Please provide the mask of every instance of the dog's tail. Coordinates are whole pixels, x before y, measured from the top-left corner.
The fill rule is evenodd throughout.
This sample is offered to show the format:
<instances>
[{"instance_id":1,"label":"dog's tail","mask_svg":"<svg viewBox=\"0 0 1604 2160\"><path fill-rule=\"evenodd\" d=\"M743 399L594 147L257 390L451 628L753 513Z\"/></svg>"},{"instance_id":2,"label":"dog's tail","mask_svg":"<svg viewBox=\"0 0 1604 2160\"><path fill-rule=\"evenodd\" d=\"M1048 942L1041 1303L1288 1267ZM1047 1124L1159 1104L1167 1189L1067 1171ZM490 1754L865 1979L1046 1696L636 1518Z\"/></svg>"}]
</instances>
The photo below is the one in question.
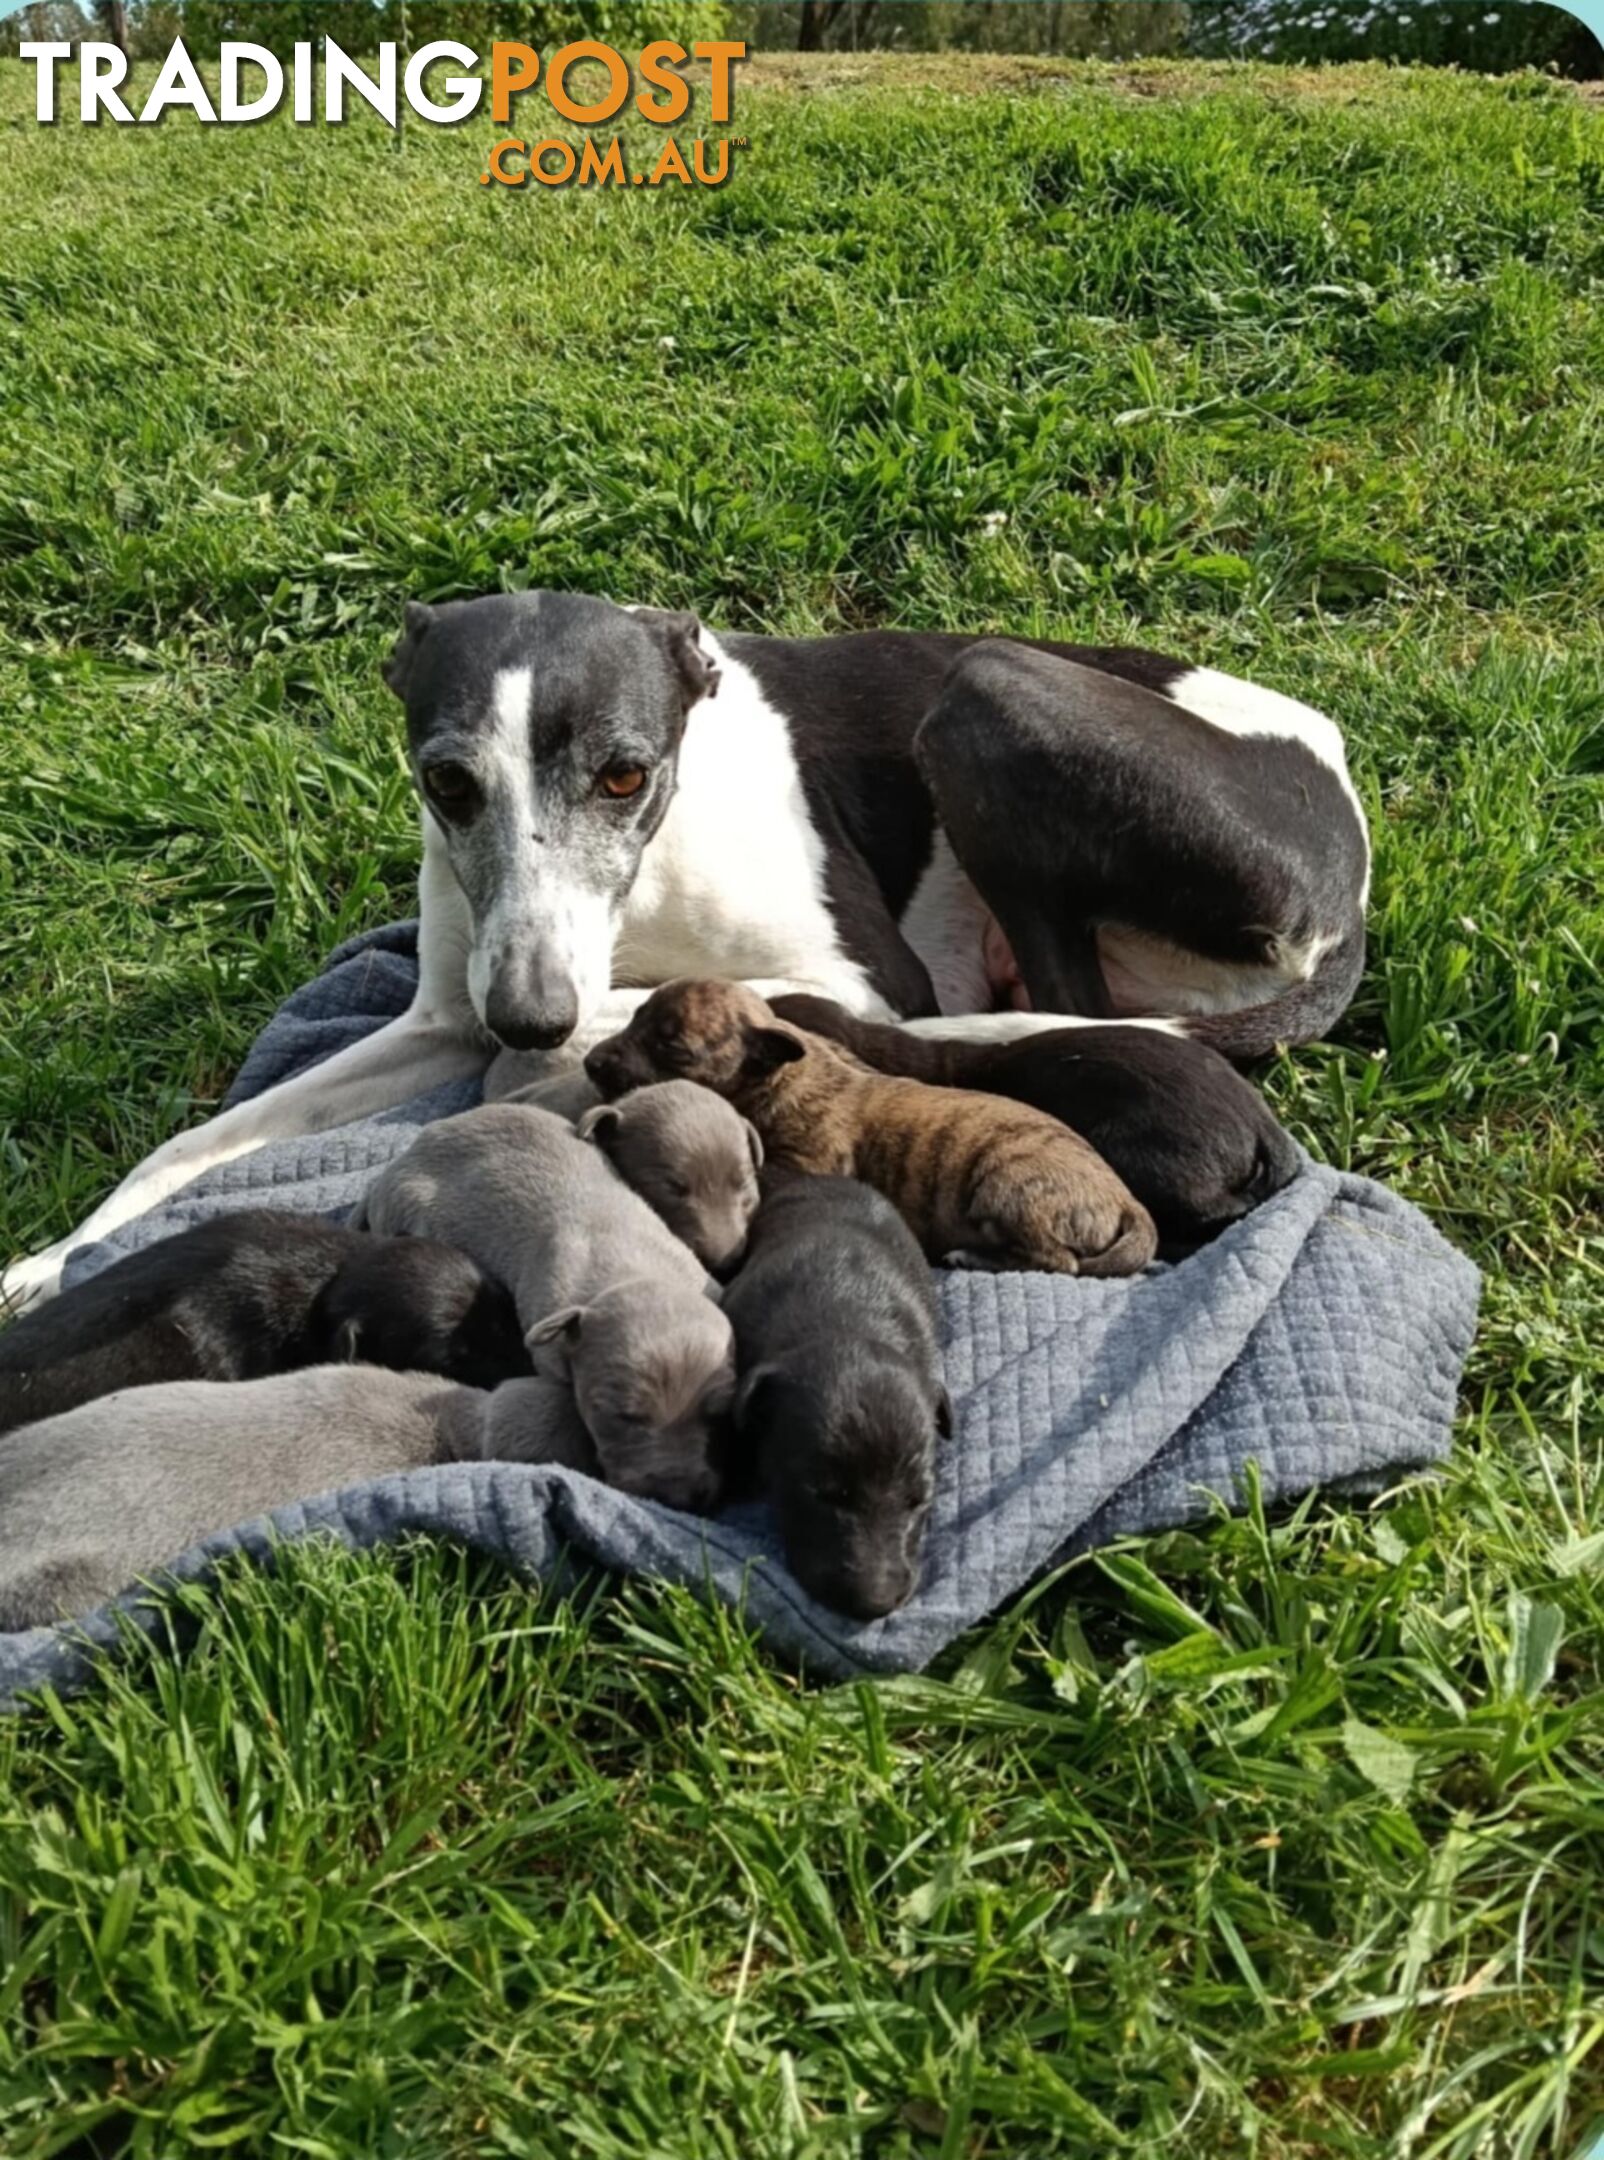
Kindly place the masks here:
<instances>
[{"instance_id":1,"label":"dog's tail","mask_svg":"<svg viewBox=\"0 0 1604 2160\"><path fill-rule=\"evenodd\" d=\"M1211 1048L1235 1063L1250 1063L1270 1056L1279 1048L1319 1040L1335 1023L1346 1009L1362 976L1366 943L1361 929L1325 954L1310 979L1291 985L1266 1002L1232 1012L1187 1016L1171 1023L1175 1032Z\"/></svg>"}]
</instances>

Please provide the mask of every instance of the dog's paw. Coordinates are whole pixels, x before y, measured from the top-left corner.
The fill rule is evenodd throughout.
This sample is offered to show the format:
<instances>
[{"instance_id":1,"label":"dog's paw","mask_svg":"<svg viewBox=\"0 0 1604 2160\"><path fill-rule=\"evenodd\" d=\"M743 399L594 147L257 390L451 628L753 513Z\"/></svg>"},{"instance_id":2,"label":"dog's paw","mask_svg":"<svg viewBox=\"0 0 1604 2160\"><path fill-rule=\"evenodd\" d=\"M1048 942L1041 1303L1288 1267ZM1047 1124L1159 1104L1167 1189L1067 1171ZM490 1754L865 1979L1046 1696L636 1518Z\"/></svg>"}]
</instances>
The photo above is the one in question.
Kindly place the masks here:
<instances>
[{"instance_id":1,"label":"dog's paw","mask_svg":"<svg viewBox=\"0 0 1604 2160\"><path fill-rule=\"evenodd\" d=\"M68 1249L65 1245L57 1245L15 1262L0 1275L0 1319L14 1319L30 1308L45 1302L59 1293Z\"/></svg>"}]
</instances>

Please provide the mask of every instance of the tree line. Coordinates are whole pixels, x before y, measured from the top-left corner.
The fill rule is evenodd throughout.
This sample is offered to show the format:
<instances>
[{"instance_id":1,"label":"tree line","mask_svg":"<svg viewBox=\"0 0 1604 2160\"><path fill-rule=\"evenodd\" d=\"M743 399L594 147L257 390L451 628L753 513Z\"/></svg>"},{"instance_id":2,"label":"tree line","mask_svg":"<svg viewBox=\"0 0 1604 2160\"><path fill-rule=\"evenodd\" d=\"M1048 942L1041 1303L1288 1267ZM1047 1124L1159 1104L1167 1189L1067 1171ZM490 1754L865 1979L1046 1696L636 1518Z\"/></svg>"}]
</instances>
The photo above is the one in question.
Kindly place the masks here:
<instances>
[{"instance_id":1,"label":"tree line","mask_svg":"<svg viewBox=\"0 0 1604 2160\"><path fill-rule=\"evenodd\" d=\"M1299 0L941 0L378 0L126 0L37 0L0 24L0 52L31 38L108 37L136 59L161 56L180 35L196 57L214 57L223 40L248 40L284 56L295 42L327 35L358 53L393 38L414 49L435 38L454 38L481 49L498 38L518 38L542 50L587 35L625 50L664 36L692 46L699 38L743 37L753 50L962 50L1126 59L1178 53L1315 63L1367 57L1455 65L1493 73L1538 66L1583 79L1604 76L1604 56L1595 37L1563 8L1532 0Z\"/></svg>"}]
</instances>

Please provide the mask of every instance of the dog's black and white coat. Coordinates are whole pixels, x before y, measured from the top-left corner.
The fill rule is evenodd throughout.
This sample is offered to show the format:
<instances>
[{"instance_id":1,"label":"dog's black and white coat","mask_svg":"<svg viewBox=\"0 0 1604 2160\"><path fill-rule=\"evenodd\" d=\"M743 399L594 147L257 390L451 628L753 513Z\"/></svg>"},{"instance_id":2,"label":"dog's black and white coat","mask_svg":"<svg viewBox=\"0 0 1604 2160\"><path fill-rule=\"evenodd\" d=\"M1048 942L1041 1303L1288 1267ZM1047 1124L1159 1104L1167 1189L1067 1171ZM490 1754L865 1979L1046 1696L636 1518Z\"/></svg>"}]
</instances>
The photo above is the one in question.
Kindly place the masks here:
<instances>
[{"instance_id":1,"label":"dog's black and white coat","mask_svg":"<svg viewBox=\"0 0 1604 2160\"><path fill-rule=\"evenodd\" d=\"M350 1121L482 1068L497 1045L579 1053L624 1023L646 989L684 974L746 979L766 994L811 989L857 1013L990 1040L1075 1019L1140 1018L1187 1032L1240 1059L1320 1034L1346 1006L1361 970L1370 850L1334 723L1291 698L1147 652L883 631L814 639L710 635L694 618L543 591L428 607L414 603L385 675L406 708L412 765L424 804L419 990L407 1015L323 1064L165 1144L68 1239L10 1270L3 1288L17 1301L54 1292L68 1250L107 1233L211 1168L270 1140Z\"/></svg>"}]
</instances>

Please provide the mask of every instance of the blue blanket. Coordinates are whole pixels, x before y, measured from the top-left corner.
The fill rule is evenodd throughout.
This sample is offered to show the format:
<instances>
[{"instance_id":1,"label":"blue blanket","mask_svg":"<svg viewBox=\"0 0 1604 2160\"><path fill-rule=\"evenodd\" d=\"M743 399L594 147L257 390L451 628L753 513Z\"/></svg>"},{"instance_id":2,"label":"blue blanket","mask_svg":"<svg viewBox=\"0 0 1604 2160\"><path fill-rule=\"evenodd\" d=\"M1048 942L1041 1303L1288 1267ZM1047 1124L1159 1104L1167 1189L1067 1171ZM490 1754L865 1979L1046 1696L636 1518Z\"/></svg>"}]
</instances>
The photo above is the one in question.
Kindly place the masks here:
<instances>
[{"instance_id":1,"label":"blue blanket","mask_svg":"<svg viewBox=\"0 0 1604 2160\"><path fill-rule=\"evenodd\" d=\"M1376 1184L1309 1162L1287 1190L1192 1258L1129 1282L959 1273L939 1277L945 1359L958 1429L942 1460L920 1591L901 1612L862 1626L814 1604L785 1571L765 1512L746 1507L707 1524L627 1497L570 1470L492 1463L433 1468L306 1500L214 1536L175 1561L174 1574L195 1577L235 1548L262 1556L278 1538L325 1532L358 1547L420 1531L460 1540L539 1577L576 1554L621 1572L687 1583L744 1606L776 1648L828 1676L917 1669L1058 1558L1128 1534L1161 1530L1240 1502L1250 1462L1269 1505L1288 1503L1315 1486L1364 1492L1442 1459L1479 1297L1476 1270L1415 1210ZM252 1205L339 1216L428 1119L470 1107L479 1088L460 1083L372 1120L273 1145L217 1170L69 1265L69 1281L209 1215ZM407 1008L415 982L415 925L404 925L351 943L273 1019L248 1057L232 1095L243 1099L361 1037ZM0 1637L0 1700L48 1679L60 1686L82 1676L85 1645L112 1640L115 1622L103 1611L70 1628Z\"/></svg>"}]
</instances>

